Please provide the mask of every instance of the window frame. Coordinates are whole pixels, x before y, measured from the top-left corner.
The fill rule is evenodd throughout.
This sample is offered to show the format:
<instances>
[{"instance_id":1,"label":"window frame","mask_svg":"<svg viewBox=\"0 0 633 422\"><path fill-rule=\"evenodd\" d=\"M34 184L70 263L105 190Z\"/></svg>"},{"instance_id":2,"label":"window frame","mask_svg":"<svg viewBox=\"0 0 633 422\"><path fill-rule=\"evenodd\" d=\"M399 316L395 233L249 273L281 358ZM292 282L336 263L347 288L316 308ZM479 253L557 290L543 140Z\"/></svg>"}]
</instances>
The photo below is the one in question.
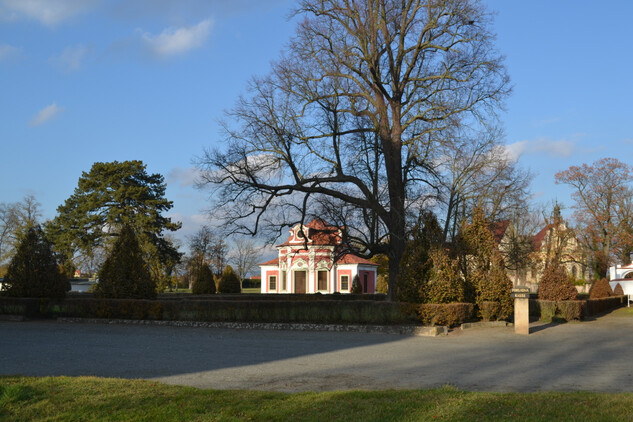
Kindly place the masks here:
<instances>
[{"instance_id":1,"label":"window frame","mask_svg":"<svg viewBox=\"0 0 633 422\"><path fill-rule=\"evenodd\" d=\"M349 282L350 276L347 274L344 274L340 275L340 285L341 291L349 291L350 289L350 280ZM344 288L343 285L343 279L346 278L347 288Z\"/></svg>"},{"instance_id":2,"label":"window frame","mask_svg":"<svg viewBox=\"0 0 633 422\"><path fill-rule=\"evenodd\" d=\"M329 291L329 271L325 269L321 269L317 270L317 281L316 285L317 291ZM321 288L320 284L320 276L321 272L325 274L325 278L324 280L325 284L325 288Z\"/></svg>"}]
</instances>

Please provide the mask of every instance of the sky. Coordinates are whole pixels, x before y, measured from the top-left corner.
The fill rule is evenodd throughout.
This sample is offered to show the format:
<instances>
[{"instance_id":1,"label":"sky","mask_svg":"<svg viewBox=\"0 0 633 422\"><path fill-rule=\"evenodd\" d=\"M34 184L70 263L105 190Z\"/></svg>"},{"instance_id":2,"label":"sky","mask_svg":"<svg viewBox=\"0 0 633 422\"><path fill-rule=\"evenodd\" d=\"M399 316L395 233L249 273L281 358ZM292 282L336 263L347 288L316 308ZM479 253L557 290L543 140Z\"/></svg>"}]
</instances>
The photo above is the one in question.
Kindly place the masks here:
<instances>
[{"instance_id":1,"label":"sky","mask_svg":"<svg viewBox=\"0 0 633 422\"><path fill-rule=\"evenodd\" d=\"M83 171L88 172L93 163L142 159L149 173L162 173L167 184L166 197L175 204L168 215L184 224L178 236L184 238L207 221L208 193L194 188L193 160L207 148L221 147L223 140L218 121L246 90L249 79L268 73L271 62L277 59L295 30L296 20L289 18L293 0L0 0L0 203L17 202L30 193L41 203L45 219L55 218L56 210L73 192ZM554 183L554 174L573 165L591 163L602 157L615 157L630 164L633 150L632 82L633 60L630 29L633 2L609 0L601 2L531 0L533 1L482 0L496 15L493 31L497 33L497 49L506 56L505 62L514 87L502 116L508 149L520 165L533 171L532 191L536 202L548 204L558 201L571 212L570 189Z\"/></svg>"}]
</instances>

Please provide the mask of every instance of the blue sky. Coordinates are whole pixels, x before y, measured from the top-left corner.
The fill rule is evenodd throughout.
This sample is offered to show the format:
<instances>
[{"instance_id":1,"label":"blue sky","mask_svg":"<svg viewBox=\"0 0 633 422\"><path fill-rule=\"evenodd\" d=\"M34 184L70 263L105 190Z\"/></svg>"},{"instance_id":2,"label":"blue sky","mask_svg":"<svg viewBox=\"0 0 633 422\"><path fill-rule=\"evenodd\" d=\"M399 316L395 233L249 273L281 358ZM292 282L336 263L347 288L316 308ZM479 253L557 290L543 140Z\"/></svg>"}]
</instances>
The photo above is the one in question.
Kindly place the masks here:
<instances>
[{"instance_id":1,"label":"blue sky","mask_svg":"<svg viewBox=\"0 0 633 422\"><path fill-rule=\"evenodd\" d=\"M192 188L192 159L206 148L222 145L217 121L224 110L232 106L251 76L265 74L294 31L294 22L288 19L293 0L0 0L0 202L16 202L30 192L41 202L45 218L54 218L57 207L72 194L82 171L88 171L94 161L141 159L151 173L163 173L167 182L167 198L175 203L170 215L183 223L182 238L205 222L206 195ZM614 157L630 162L633 150L633 127L630 102L633 94L630 22L633 11L632 2L616 1L592 2L487 0L483 3L497 12L494 30L515 88L503 117L508 149L536 175L532 188L537 202L550 203L554 200L570 205L570 190L554 184L555 172L603 157Z\"/></svg>"}]
</instances>

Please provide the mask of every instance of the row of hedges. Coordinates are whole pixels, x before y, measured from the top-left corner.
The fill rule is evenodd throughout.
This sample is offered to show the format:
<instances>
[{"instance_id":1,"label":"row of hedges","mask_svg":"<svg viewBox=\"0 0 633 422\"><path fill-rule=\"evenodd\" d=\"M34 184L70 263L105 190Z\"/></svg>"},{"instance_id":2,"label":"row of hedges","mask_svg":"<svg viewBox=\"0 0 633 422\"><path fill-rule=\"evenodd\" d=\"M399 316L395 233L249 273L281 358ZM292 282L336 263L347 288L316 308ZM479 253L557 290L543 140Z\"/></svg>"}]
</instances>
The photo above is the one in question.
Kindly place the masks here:
<instances>
[{"instance_id":1,"label":"row of hedges","mask_svg":"<svg viewBox=\"0 0 633 422\"><path fill-rule=\"evenodd\" d=\"M617 308L627 303L627 296L612 296L612 297L596 299L561 301L554 301L530 299L530 315L545 321L560 320L568 321L579 320Z\"/></svg>"},{"instance_id":2,"label":"row of hedges","mask_svg":"<svg viewBox=\"0 0 633 422\"><path fill-rule=\"evenodd\" d=\"M89 297L69 297L63 300L24 298L0 298L0 314L17 315L33 318L49 318L64 317L147 320L237 322L348 324L408 324L418 322L424 325L440 325L455 326L473 319L474 307L472 303L432 304L415 305L375 300L301 300L297 297L292 300L260 300L251 301L228 299L186 299L152 300L108 299ZM530 314L542 320L578 320L622 306L626 303L626 295L607 298L570 301L560 301L530 300ZM496 320L498 310L493 302L486 302L480 311L485 320Z\"/></svg>"},{"instance_id":3,"label":"row of hedges","mask_svg":"<svg viewBox=\"0 0 633 422\"><path fill-rule=\"evenodd\" d=\"M235 301L360 301L386 301L386 294L343 294L339 293L327 294L315 293L317 294L261 294L257 293L249 294L223 294L201 295L193 295L190 293L163 293L158 295L158 298L162 300L190 300L197 301L201 300L222 301L226 300Z\"/></svg>"},{"instance_id":4,"label":"row of hedges","mask_svg":"<svg viewBox=\"0 0 633 422\"><path fill-rule=\"evenodd\" d=\"M88 298L70 298L63 300L33 299L27 298L0 298L0 314L19 315L34 318L52 318L63 317L150 320L234 322L303 323L338 324L406 324L415 323L415 316L407 307L397 303L382 301L275 301L262 301L252 302L229 300L139 300Z\"/></svg>"},{"instance_id":5,"label":"row of hedges","mask_svg":"<svg viewBox=\"0 0 633 422\"><path fill-rule=\"evenodd\" d=\"M425 304L417 305L416 311L418 319L423 325L435 325L456 326L472 319L474 312L474 304L470 303L452 303L448 304Z\"/></svg>"}]
</instances>

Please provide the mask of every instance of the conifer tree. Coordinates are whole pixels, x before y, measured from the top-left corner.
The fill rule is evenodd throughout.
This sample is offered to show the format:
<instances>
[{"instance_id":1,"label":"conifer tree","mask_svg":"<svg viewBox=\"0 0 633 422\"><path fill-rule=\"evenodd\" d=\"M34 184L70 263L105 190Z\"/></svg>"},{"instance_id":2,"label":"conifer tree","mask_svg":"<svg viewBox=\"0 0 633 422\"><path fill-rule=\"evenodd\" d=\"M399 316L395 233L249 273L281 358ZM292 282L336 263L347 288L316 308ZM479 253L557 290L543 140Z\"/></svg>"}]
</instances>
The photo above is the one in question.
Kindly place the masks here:
<instances>
[{"instance_id":1,"label":"conifer tree","mask_svg":"<svg viewBox=\"0 0 633 422\"><path fill-rule=\"evenodd\" d=\"M429 280L432 263L429 254L430 250L438 246L442 243L442 231L433 212L423 212L420 217L417 225L413 228L412 237L408 243L401 261L397 297L400 302L421 303L424 301L424 291Z\"/></svg>"},{"instance_id":2,"label":"conifer tree","mask_svg":"<svg viewBox=\"0 0 633 422\"><path fill-rule=\"evenodd\" d=\"M241 293L241 284L239 279L230 265L227 265L224 270L221 277L218 287L218 293Z\"/></svg>"},{"instance_id":3,"label":"conifer tree","mask_svg":"<svg viewBox=\"0 0 633 422\"><path fill-rule=\"evenodd\" d=\"M215 282L213 274L208 264L203 264L198 271L195 278L192 289L192 293L196 295L207 294L216 294L216 289Z\"/></svg>"},{"instance_id":4,"label":"conifer tree","mask_svg":"<svg viewBox=\"0 0 633 422\"><path fill-rule=\"evenodd\" d=\"M457 260L451 259L444 249L437 248L431 252L432 269L429 282L424 297L426 303L443 303L462 302L464 299L464 282L460 272Z\"/></svg>"},{"instance_id":5,"label":"conifer tree","mask_svg":"<svg viewBox=\"0 0 633 422\"><path fill-rule=\"evenodd\" d=\"M4 294L13 297L38 297L61 298L70 290L70 284L60 271L57 261L53 253L51 244L45 237L40 227L36 226L29 229L18 246L17 251L10 263L4 281Z\"/></svg>"},{"instance_id":6,"label":"conifer tree","mask_svg":"<svg viewBox=\"0 0 633 422\"><path fill-rule=\"evenodd\" d=\"M472 223L463 230L463 240L466 246L466 257L467 279L475 290L475 302L481 308L484 302L499 302L501 312L500 319L511 315L513 304L511 296L512 283L505 272L505 266L500 252L481 208L477 207L474 211Z\"/></svg>"},{"instance_id":7,"label":"conifer tree","mask_svg":"<svg viewBox=\"0 0 633 422\"><path fill-rule=\"evenodd\" d=\"M99 282L96 288L96 294L101 297L118 298L151 299L156 297L156 285L144 260L142 251L133 229L125 224L121 230L120 234L99 273Z\"/></svg>"},{"instance_id":8,"label":"conifer tree","mask_svg":"<svg viewBox=\"0 0 633 422\"><path fill-rule=\"evenodd\" d=\"M360 276L356 275L353 279L351 288L350 293L353 294L362 294L363 292L359 277Z\"/></svg>"}]
</instances>

